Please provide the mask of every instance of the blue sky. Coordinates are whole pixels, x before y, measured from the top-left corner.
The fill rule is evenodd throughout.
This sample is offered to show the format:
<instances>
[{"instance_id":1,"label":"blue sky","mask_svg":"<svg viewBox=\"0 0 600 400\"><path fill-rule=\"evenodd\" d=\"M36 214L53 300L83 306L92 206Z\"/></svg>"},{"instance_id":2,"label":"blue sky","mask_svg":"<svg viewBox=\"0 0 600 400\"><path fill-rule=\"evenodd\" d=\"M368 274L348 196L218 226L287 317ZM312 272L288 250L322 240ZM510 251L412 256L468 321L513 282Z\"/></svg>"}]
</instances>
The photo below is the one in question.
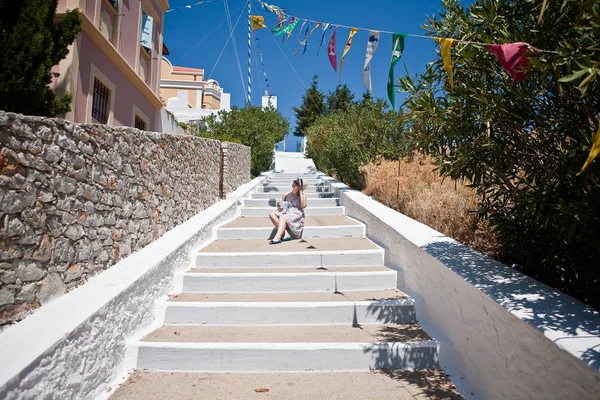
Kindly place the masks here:
<instances>
[{"instance_id":1,"label":"blue sky","mask_svg":"<svg viewBox=\"0 0 600 400\"><path fill-rule=\"evenodd\" d=\"M165 43L172 54L168 57L174 65L204 68L207 79L214 68L211 78L216 79L226 92L232 93L232 105L244 106L248 64L247 35L247 0L228 0L233 26L241 15L235 34L244 86L238 68L232 42L228 44L215 68L216 63L229 35L223 0L213 0L212 2L166 14L165 29ZM257 1L253 0L253 14L264 15L268 29L256 31L263 51L265 66L272 93L278 97L278 107L282 114L290 120L292 127L296 124L292 107L301 105L302 96L313 75L318 74L320 89L325 92L335 89L339 76L330 65L327 55L327 43L332 31L328 31L321 53L317 55L321 31L320 27L310 39L306 54L294 56L298 43L299 24L288 42L282 44L280 36L275 43L269 32L276 23L276 15L261 9ZM439 0L371 0L367 1L337 0L271 0L267 3L285 8L288 14L313 20L370 29L406 33L423 34L421 27L428 15L439 14L442 8ZM362 72L368 36L367 31L359 31L354 38L353 45L346 58L341 83L345 83L359 98L366 90L362 82ZM422 72L433 58L435 49L433 40L407 37L403 55L395 70L395 77L405 74L405 64L411 74ZM387 99L386 85L391 55L392 40L390 34L382 34L378 49L371 63L374 96ZM265 86L261 65L255 48L253 66L253 105L260 105ZM348 28L339 28L337 34L338 66L349 32ZM170 0L170 7L175 8L197 2L194 0ZM288 151L296 151L296 139L291 135L286 139ZM288 63L277 42L293 66ZM400 94L396 101L397 108L401 101Z\"/></svg>"}]
</instances>

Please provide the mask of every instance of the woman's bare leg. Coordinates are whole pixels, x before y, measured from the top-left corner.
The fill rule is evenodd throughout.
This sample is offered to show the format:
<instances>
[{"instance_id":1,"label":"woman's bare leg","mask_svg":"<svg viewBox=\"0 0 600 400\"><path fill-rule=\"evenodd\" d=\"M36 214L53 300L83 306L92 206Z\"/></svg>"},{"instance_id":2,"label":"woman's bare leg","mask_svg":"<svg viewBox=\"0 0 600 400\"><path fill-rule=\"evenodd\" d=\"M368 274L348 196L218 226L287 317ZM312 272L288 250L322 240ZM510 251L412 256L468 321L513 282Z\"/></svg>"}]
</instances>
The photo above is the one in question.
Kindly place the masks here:
<instances>
[{"instance_id":1,"label":"woman's bare leg","mask_svg":"<svg viewBox=\"0 0 600 400\"><path fill-rule=\"evenodd\" d=\"M277 232L274 237L273 240L276 241L283 239L287 225L287 224L284 218L279 218L279 223Z\"/></svg>"},{"instance_id":2,"label":"woman's bare leg","mask_svg":"<svg viewBox=\"0 0 600 400\"><path fill-rule=\"evenodd\" d=\"M273 212L272 211L269 215L269 217L271 221L276 228L279 227L279 217Z\"/></svg>"}]
</instances>

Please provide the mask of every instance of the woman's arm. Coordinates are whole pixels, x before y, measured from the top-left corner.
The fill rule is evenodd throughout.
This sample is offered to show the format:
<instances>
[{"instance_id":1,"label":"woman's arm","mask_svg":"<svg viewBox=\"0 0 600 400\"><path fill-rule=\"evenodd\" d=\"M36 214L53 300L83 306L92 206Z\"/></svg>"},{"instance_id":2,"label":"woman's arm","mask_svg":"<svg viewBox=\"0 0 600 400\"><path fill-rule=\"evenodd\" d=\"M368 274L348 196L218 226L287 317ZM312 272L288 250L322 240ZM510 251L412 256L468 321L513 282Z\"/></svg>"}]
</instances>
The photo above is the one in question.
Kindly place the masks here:
<instances>
[{"instance_id":1,"label":"woman's arm","mask_svg":"<svg viewBox=\"0 0 600 400\"><path fill-rule=\"evenodd\" d=\"M303 209L307 207L306 199L306 195L305 195L303 190L300 191L301 206Z\"/></svg>"}]
</instances>

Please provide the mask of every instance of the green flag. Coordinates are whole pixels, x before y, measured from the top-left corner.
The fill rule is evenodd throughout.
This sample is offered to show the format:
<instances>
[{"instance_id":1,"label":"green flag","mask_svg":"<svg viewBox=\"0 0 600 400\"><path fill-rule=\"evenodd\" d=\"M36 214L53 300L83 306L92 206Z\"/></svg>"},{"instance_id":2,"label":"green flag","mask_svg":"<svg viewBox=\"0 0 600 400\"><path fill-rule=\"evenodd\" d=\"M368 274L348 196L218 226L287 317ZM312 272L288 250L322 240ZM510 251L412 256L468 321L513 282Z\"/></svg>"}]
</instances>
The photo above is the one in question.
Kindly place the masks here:
<instances>
[{"instance_id":1,"label":"green flag","mask_svg":"<svg viewBox=\"0 0 600 400\"><path fill-rule=\"evenodd\" d=\"M394 79L394 69L395 65L401 57L404 50L404 43L406 34L401 34L393 33L393 49L388 81L387 90L389 98L393 108L395 108L395 102Z\"/></svg>"}]
</instances>

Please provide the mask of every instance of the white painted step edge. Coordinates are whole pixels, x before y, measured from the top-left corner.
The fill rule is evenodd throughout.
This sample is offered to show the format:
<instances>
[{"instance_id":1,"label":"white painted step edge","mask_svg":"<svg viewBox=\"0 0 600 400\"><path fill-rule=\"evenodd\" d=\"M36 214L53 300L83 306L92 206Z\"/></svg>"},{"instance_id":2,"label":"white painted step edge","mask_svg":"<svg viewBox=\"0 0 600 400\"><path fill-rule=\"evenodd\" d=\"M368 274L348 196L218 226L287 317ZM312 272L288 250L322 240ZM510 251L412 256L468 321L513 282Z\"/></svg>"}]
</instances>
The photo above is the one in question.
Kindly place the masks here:
<instances>
[{"instance_id":1,"label":"white painted step edge","mask_svg":"<svg viewBox=\"0 0 600 400\"><path fill-rule=\"evenodd\" d=\"M281 325L336 325L390 323L399 324L416 323L414 300L407 298L394 300L345 302L233 302L162 302L159 308L164 309L164 324L173 325L232 326Z\"/></svg>"},{"instance_id":2,"label":"white painted step edge","mask_svg":"<svg viewBox=\"0 0 600 400\"><path fill-rule=\"evenodd\" d=\"M304 227L303 238L332 238L355 237L366 237L366 230L364 225L340 225L334 226ZM275 228L261 227L255 228L219 228L216 230L217 240L240 239L268 239Z\"/></svg>"},{"instance_id":3,"label":"white painted step edge","mask_svg":"<svg viewBox=\"0 0 600 400\"><path fill-rule=\"evenodd\" d=\"M128 347L128 359L136 361L133 368L154 371L205 372L290 372L327 371L368 371L382 369L426 369L439 367L439 344L436 340L422 342L360 343L188 343L166 342L131 342Z\"/></svg>"},{"instance_id":4,"label":"white painted step edge","mask_svg":"<svg viewBox=\"0 0 600 400\"><path fill-rule=\"evenodd\" d=\"M372 249L370 250L317 251L305 252L250 252L226 253L198 252L196 258L196 266L201 268L220 267L218 268L261 267L323 267L346 266L379 266L384 265L384 249Z\"/></svg>"},{"instance_id":5,"label":"white painted step edge","mask_svg":"<svg viewBox=\"0 0 600 400\"><path fill-rule=\"evenodd\" d=\"M247 273L243 274L227 273L184 273L180 275L181 292L206 293L246 293L251 292L255 293L286 292L324 292L370 290L380 290L395 289L397 285L397 271L388 271L358 272L340 272L332 273L328 272L312 273Z\"/></svg>"},{"instance_id":6,"label":"white painted step edge","mask_svg":"<svg viewBox=\"0 0 600 400\"><path fill-rule=\"evenodd\" d=\"M319 207L310 207L310 206L304 209L306 216L315 216L338 215L345 215L345 207L341 206ZM273 207L248 207L242 206L240 212L240 216L253 217L265 217L269 215L268 214L277 210Z\"/></svg>"}]
</instances>

